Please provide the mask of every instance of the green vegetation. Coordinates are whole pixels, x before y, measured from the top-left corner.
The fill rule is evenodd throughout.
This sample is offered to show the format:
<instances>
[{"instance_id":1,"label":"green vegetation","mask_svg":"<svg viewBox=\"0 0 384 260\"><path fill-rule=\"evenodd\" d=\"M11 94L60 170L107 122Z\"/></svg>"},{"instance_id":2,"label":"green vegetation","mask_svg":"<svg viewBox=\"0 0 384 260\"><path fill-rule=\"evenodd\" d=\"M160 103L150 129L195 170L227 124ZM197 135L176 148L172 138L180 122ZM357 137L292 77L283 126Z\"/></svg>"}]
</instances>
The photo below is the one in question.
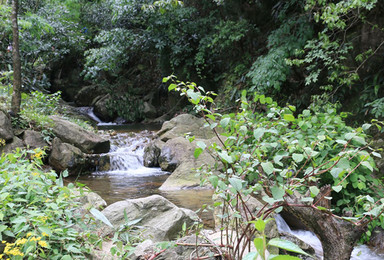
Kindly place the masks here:
<instances>
[{"instance_id":1,"label":"green vegetation","mask_svg":"<svg viewBox=\"0 0 384 260\"><path fill-rule=\"evenodd\" d=\"M13 154L7 154L0 157L1 166L0 171L0 238L3 252L0 258L21 259L86 259L92 248L102 240L92 231L96 226L92 215L86 210L82 210L74 194L75 187L72 183L64 187L62 177L57 178L56 173L51 171L47 172L42 169L42 159L45 154L43 150L33 150L29 151L18 151Z\"/></svg>"},{"instance_id":2,"label":"green vegetation","mask_svg":"<svg viewBox=\"0 0 384 260\"><path fill-rule=\"evenodd\" d=\"M213 105L212 93L206 92L195 84L176 81L170 85L168 89L181 91L195 107L196 112L200 112L207 120L207 124L220 139L209 146L201 141L197 142L196 158L206 149L215 157L218 163L215 168L222 166L221 173L217 175L211 166L202 169L202 183L208 182L215 188L219 198L223 198L223 202L214 205L222 208L222 226L228 228L236 222L237 230L242 230L242 234L253 231L248 223L244 230L243 224L262 216L266 217L273 212L280 212L285 207L309 207L352 222L357 226L384 226L384 220L381 215L384 205L383 183L372 174L376 167L373 158L382 156L368 145L365 132L370 128L372 124L365 124L358 128L347 126L343 120L345 114L338 115L335 106L330 104L315 104L295 116L296 106L279 107L271 98L256 94L248 95L244 90L239 101L239 112L222 115L216 111ZM261 193L265 205L255 215L250 211L245 203L247 195ZM229 250L232 256L238 255L242 251L237 240ZM328 185L330 189L322 194L320 188ZM297 197L298 203L291 202L290 196ZM164 80L176 80L172 76ZM246 236L242 236L246 242Z\"/></svg>"}]
</instances>

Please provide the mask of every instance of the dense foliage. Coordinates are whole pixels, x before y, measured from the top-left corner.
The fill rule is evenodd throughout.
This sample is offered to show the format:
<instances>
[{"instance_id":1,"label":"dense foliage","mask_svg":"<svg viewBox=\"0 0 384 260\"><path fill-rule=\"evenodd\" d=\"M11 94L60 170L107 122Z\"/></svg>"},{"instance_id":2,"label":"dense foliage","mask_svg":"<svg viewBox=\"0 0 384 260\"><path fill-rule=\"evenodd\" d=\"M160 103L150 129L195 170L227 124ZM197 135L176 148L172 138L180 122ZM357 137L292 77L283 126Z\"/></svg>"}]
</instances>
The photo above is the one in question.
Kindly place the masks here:
<instances>
[{"instance_id":1,"label":"dense foliage","mask_svg":"<svg viewBox=\"0 0 384 260\"><path fill-rule=\"evenodd\" d=\"M64 187L62 177L57 178L55 172L51 171L47 172L42 169L42 158L46 155L44 151L38 149L27 151L18 151L12 154L2 155L0 159L1 164L0 171L0 247L2 252L0 258L19 259L86 259L92 248L102 240L91 230L96 226L88 210L84 210L76 200L75 189L73 184Z\"/></svg>"},{"instance_id":2,"label":"dense foliage","mask_svg":"<svg viewBox=\"0 0 384 260\"><path fill-rule=\"evenodd\" d=\"M202 183L208 182L215 188L218 195L224 202L214 204L222 208L220 216L224 227L238 222L240 227L236 230L243 230L242 234L248 232L249 224L245 230L241 223L248 223L258 217L266 217L273 212L280 212L285 206L300 207L309 207L356 222L356 225L366 225L371 224L383 226L384 222L381 215L384 205L383 183L372 174L375 168L374 156L381 158L381 155L371 148L367 142L365 133L372 125L366 124L358 128L347 126L344 121L345 114L338 115L334 106L330 104L313 105L298 115L293 115L296 110L295 106L280 107L271 98L256 94L248 95L244 90L239 101L240 110L236 113L220 114L211 106L213 93L207 93L195 84L175 81L168 89L181 91L195 107L196 112L201 112L207 120L207 125L216 133L218 140L210 146L201 141L197 142L196 157L207 149L219 164L202 169ZM245 202L248 195L261 194L261 198L266 204L255 213L250 212ZM290 204L289 196L298 197L301 204L296 205ZM232 254L237 255L242 248L235 242ZM321 189L328 186L330 190L321 192ZM217 174L217 166L221 173Z\"/></svg>"}]
</instances>

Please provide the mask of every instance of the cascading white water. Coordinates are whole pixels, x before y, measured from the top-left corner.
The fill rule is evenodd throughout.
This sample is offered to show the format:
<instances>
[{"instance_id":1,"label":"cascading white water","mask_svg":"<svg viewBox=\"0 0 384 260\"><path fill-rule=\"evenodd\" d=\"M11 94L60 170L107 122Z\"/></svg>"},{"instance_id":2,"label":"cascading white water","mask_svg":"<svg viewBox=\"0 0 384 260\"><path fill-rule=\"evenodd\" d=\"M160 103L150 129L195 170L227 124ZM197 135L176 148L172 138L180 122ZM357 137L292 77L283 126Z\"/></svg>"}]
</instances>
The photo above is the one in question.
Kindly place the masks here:
<instances>
[{"instance_id":1,"label":"cascading white water","mask_svg":"<svg viewBox=\"0 0 384 260\"><path fill-rule=\"evenodd\" d=\"M156 175L169 174L163 171L159 168L148 168L143 165L143 158L145 145L153 138L153 133L148 131L144 131L139 133L119 133L112 137L110 137L111 144L111 148L108 154L110 157L110 169L105 172L97 172L93 175L114 175L145 176Z\"/></svg>"},{"instance_id":2,"label":"cascading white water","mask_svg":"<svg viewBox=\"0 0 384 260\"><path fill-rule=\"evenodd\" d=\"M291 234L295 236L299 239L310 245L311 247L315 249L316 255L317 256L322 259L323 251L322 246L320 241L315 234L309 231L301 230L291 230L287 223L285 221L280 215L276 215L275 218L277 226L279 232L283 232ZM380 254L380 255L373 252L368 246L364 245L360 245L355 247L353 251L350 260L384 260L384 255Z\"/></svg>"}]
</instances>

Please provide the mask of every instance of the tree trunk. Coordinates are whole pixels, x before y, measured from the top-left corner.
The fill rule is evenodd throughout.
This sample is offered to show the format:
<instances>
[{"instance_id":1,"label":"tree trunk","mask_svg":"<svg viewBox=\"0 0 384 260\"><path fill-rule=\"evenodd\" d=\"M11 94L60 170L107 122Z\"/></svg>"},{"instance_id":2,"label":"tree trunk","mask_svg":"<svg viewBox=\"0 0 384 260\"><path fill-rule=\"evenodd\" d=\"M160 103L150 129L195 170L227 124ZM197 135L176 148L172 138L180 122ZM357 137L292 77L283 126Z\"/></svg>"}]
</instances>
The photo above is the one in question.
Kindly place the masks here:
<instances>
[{"instance_id":1,"label":"tree trunk","mask_svg":"<svg viewBox=\"0 0 384 260\"><path fill-rule=\"evenodd\" d=\"M325 259L349 260L354 246L365 230L363 227L354 225L354 224L345 220L337 218L326 212L309 207L291 207L286 207L286 210L299 219L310 230L315 233L322 243L324 258ZM294 205L302 204L299 198L290 197L286 199L288 203Z\"/></svg>"},{"instance_id":2,"label":"tree trunk","mask_svg":"<svg viewBox=\"0 0 384 260\"><path fill-rule=\"evenodd\" d=\"M13 62L13 91L11 105L11 109L13 113L17 115L20 111L21 101L21 89L22 85L21 78L21 63L19 49L19 34L17 17L18 15L18 0L12 0L12 11L11 16L13 36L12 56Z\"/></svg>"}]
</instances>

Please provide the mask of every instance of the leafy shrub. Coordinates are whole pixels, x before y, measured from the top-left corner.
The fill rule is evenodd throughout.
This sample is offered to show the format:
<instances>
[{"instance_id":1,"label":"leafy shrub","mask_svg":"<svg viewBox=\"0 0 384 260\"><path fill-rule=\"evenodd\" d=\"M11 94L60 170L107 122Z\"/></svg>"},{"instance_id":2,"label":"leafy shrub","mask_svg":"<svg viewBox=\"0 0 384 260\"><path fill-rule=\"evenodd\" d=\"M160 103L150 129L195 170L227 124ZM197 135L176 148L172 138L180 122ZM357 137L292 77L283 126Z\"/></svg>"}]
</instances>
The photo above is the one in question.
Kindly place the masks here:
<instances>
[{"instance_id":1,"label":"leafy shrub","mask_svg":"<svg viewBox=\"0 0 384 260\"><path fill-rule=\"evenodd\" d=\"M57 178L55 172L51 171L47 172L42 169L42 159L45 155L44 151L37 149L36 150L24 151L17 150L14 154L3 154L0 158L0 238L2 245L0 249L0 255L12 259L86 259L89 253L93 243L100 242L99 238L96 234L92 234L90 228L94 222L88 213L80 210L74 194L74 184L69 184L64 187L62 178Z\"/></svg>"},{"instance_id":2,"label":"leafy shrub","mask_svg":"<svg viewBox=\"0 0 384 260\"><path fill-rule=\"evenodd\" d=\"M248 221L261 216L267 217L273 211L277 212L290 205L287 199L290 195L298 194L303 207L311 207L317 210L325 211L329 214L351 220L350 215L357 225L368 225L380 217L384 204L383 183L372 175L375 168L373 157L381 157L367 144L365 131L370 128L370 123L358 128L347 126L344 121L345 114L338 115L335 106L330 104L313 105L299 114L295 114L296 110L294 106L279 107L271 98L256 94L249 96L244 90L239 101L239 109L238 113L222 114L215 112L211 93L205 93L204 89L193 83L176 82L169 85L169 89L180 90L203 116L207 120L207 124L216 134L219 140L215 143L208 145L201 141L197 142L196 157L206 150L217 159L217 164L200 170L206 174L202 179L203 183L209 182L223 201L214 205L222 208L221 218L224 227L237 222L239 227L245 225L242 232L251 232ZM266 205L256 213L250 212L244 201L245 196L258 194L261 190L265 192L262 198ZM330 185L330 190L323 194L319 190L326 185ZM218 167L223 167L218 175L213 169ZM332 205L329 210L324 204ZM236 250L230 252L236 254Z\"/></svg>"}]
</instances>

